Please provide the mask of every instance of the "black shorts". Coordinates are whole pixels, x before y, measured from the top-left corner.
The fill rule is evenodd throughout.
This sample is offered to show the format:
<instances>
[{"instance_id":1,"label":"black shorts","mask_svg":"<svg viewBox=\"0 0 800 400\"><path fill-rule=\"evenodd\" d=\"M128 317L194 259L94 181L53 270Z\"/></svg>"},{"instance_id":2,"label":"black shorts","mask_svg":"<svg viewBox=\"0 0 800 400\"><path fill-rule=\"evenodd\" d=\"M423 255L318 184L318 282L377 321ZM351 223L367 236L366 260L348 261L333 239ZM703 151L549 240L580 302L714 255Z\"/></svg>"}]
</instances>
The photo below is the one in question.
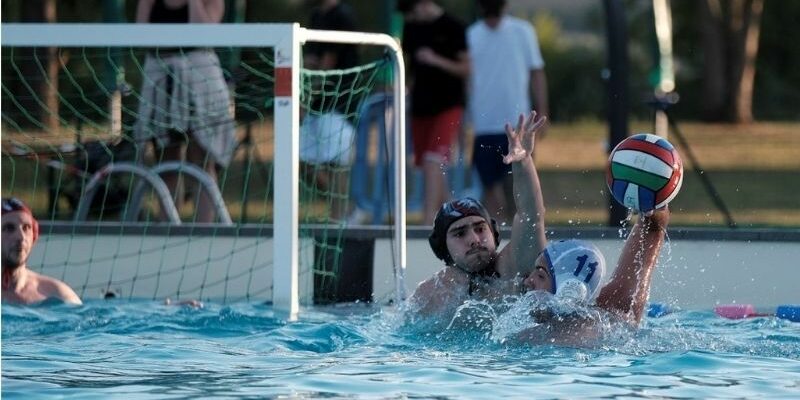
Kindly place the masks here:
<instances>
[{"instance_id":1,"label":"black shorts","mask_svg":"<svg viewBox=\"0 0 800 400\"><path fill-rule=\"evenodd\" d=\"M488 188L502 181L512 172L512 165L503 163L503 158L508 152L508 140L505 133L500 134L480 135L475 137L473 152L473 162L478 172L483 187Z\"/></svg>"}]
</instances>

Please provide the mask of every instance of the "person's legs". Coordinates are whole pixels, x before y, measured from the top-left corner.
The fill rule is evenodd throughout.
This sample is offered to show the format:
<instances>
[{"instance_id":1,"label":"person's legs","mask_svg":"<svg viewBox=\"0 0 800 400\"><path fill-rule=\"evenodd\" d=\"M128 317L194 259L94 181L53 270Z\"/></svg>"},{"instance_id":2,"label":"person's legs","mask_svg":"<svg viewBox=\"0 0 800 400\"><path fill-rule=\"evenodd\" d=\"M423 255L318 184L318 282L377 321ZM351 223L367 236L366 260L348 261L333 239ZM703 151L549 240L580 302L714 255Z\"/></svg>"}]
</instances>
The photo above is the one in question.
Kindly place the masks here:
<instances>
[{"instance_id":1,"label":"person's legs","mask_svg":"<svg viewBox=\"0 0 800 400\"><path fill-rule=\"evenodd\" d=\"M491 216L501 224L506 221L504 219L503 205L505 202L505 194L501 182L498 182L488 187L484 185L483 190L483 203L489 211Z\"/></svg>"},{"instance_id":2,"label":"person's legs","mask_svg":"<svg viewBox=\"0 0 800 400\"><path fill-rule=\"evenodd\" d=\"M484 194L483 201L493 218L500 224L510 224L516 211L516 206L513 200L513 179L510 176L501 178L490 186L484 188Z\"/></svg>"},{"instance_id":3,"label":"person's legs","mask_svg":"<svg viewBox=\"0 0 800 400\"><path fill-rule=\"evenodd\" d=\"M423 215L425 224L432 224L438 209L450 196L449 184L446 175L446 169L448 165L452 145L459 132L463 115L463 109L459 107L454 107L434 116L421 118L417 117L412 122L413 132L415 161L416 165L422 169L425 184L424 209Z\"/></svg>"},{"instance_id":4,"label":"person's legs","mask_svg":"<svg viewBox=\"0 0 800 400\"><path fill-rule=\"evenodd\" d=\"M334 164L330 164L318 172L317 179L322 179L326 182L327 188L327 192L330 204L331 216L332 221L339 222L346 218L349 213L348 203L349 187L349 168L345 166Z\"/></svg>"},{"instance_id":5,"label":"person's legs","mask_svg":"<svg viewBox=\"0 0 800 400\"><path fill-rule=\"evenodd\" d=\"M444 167L443 160L431 157L423 162L423 171L425 192L424 199L424 223L428 225L432 225L439 206L449 198L449 186L443 170Z\"/></svg>"},{"instance_id":6,"label":"person's legs","mask_svg":"<svg viewBox=\"0 0 800 400\"><path fill-rule=\"evenodd\" d=\"M507 174L503 179L502 182L505 203L503 209L505 217L507 223L511 223L516 213L516 205L514 200L513 183L513 177Z\"/></svg>"},{"instance_id":7,"label":"person's legs","mask_svg":"<svg viewBox=\"0 0 800 400\"><path fill-rule=\"evenodd\" d=\"M309 163L302 160L300 162L300 174L302 181L309 185L314 185L316 189L316 187L320 187L327 188L328 184L327 180L323 174L318 174L317 171L319 167L317 164Z\"/></svg>"},{"instance_id":8,"label":"person's legs","mask_svg":"<svg viewBox=\"0 0 800 400\"><path fill-rule=\"evenodd\" d=\"M508 144L505 134L489 134L476 136L473 148L473 162L478 172L483 189L483 201L490 213L499 223L510 222L515 212L515 208L513 200L513 181L510 174L511 166L502 162L503 156L508 153Z\"/></svg>"},{"instance_id":9,"label":"person's legs","mask_svg":"<svg viewBox=\"0 0 800 400\"><path fill-rule=\"evenodd\" d=\"M193 141L190 141L187 147L187 151L186 158L188 162L194 164L203 169L216 185L217 179L216 164L209 154L203 148ZM196 205L194 222L214 222L216 214L211 197L207 191L203 189L199 183L195 182L196 190L194 200Z\"/></svg>"},{"instance_id":10,"label":"person's legs","mask_svg":"<svg viewBox=\"0 0 800 400\"><path fill-rule=\"evenodd\" d=\"M173 161L182 161L184 157L183 150L183 143L176 139L181 135L177 133L171 133L169 140L162 148L154 143L154 149L156 153L156 157L158 164ZM167 172L160 175L168 189L174 203L177 209L183 201L184 195L182 180L179 174L175 172ZM164 210L161 210L160 220L167 220Z\"/></svg>"},{"instance_id":11,"label":"person's legs","mask_svg":"<svg viewBox=\"0 0 800 400\"><path fill-rule=\"evenodd\" d=\"M423 198L423 224L432 224L435 214L438 209L437 203L439 202L442 196L440 189L443 181L441 172L439 167L441 160L436 154L431 152L435 138L433 130L433 118L425 118L415 117L412 123L413 141L415 165L422 173L424 193Z\"/></svg>"},{"instance_id":12,"label":"person's legs","mask_svg":"<svg viewBox=\"0 0 800 400\"><path fill-rule=\"evenodd\" d=\"M331 221L338 222L346 218L350 212L349 201L349 166L345 166L331 163L319 164L315 164L301 161L301 172L303 181L312 186L312 190L319 194L319 199L329 202L330 216Z\"/></svg>"},{"instance_id":13,"label":"person's legs","mask_svg":"<svg viewBox=\"0 0 800 400\"><path fill-rule=\"evenodd\" d=\"M426 148L428 148L428 144L429 138L427 134L429 130L429 118L413 117L411 121L411 131L412 139L411 143L413 152L413 160L414 168L422 172L423 188L423 223L427 223L428 213L427 207L428 203L427 194L425 190L425 184L428 180L425 176L423 167Z\"/></svg>"},{"instance_id":14,"label":"person's legs","mask_svg":"<svg viewBox=\"0 0 800 400\"><path fill-rule=\"evenodd\" d=\"M325 201L329 212L328 217L334 222L340 222L348 218L349 210L349 187L351 163L355 130L353 124L342 114L336 111L332 111L321 114L307 114L304 118L301 126L300 141L300 154L302 178L307 184L312 186L319 200Z\"/></svg>"}]
</instances>

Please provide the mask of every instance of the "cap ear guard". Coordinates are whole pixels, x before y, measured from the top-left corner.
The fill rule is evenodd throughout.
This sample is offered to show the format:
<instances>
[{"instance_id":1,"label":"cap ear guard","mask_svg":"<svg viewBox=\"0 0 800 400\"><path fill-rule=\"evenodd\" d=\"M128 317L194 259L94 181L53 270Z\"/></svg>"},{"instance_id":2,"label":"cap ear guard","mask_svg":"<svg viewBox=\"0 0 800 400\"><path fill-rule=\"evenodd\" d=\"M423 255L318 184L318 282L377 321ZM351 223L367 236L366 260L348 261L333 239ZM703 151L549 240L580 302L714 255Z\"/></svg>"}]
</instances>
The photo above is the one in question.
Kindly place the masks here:
<instances>
[{"instance_id":1,"label":"cap ear guard","mask_svg":"<svg viewBox=\"0 0 800 400\"><path fill-rule=\"evenodd\" d=\"M453 261L453 260L446 245L446 237L440 237L434 230L429 237L429 243L431 248L438 259L443 260L445 264L450 265Z\"/></svg>"}]
</instances>

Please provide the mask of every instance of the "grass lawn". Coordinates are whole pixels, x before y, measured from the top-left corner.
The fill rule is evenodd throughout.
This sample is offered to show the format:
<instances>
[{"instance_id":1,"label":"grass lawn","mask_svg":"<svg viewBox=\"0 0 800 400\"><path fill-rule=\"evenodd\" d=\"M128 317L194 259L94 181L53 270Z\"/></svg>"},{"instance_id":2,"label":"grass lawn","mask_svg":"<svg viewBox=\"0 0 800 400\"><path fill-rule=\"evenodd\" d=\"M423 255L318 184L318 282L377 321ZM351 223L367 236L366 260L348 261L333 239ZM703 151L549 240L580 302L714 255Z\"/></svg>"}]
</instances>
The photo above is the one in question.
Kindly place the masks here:
<instances>
[{"instance_id":1,"label":"grass lawn","mask_svg":"<svg viewBox=\"0 0 800 400\"><path fill-rule=\"evenodd\" d=\"M687 150L672 140L683 157L685 172L684 187L671 205L673 226L725 226L723 214L716 209L699 177L700 172L710 179L739 227L800 227L800 123L756 123L748 126L694 123L679 125L698 163L691 163ZM604 171L607 155L606 149L607 127L602 122L590 121L570 124L552 124L538 146L536 156L544 190L548 225L605 225L608 217ZM266 124L253 129L257 142L253 153L256 164L248 170L242 151L227 172L227 177L222 185L225 199L234 221L239 221L244 210L247 222L271 221L271 196L265 192L272 179L272 128ZM23 135L3 129L2 196L15 195L31 202L39 216L47 213L47 159L15 155L20 148L54 149L60 142L69 142L73 137L52 137ZM302 207L301 212L315 218L324 213L324 204L311 200ZM631 123L631 132L646 132L652 129L648 123ZM410 213L409 224L417 223L422 219L418 213ZM68 209L57 218L69 218ZM246 212L242 198L246 191L247 195ZM189 208L181 210L184 215L192 214ZM301 197L308 199L308 193L304 191Z\"/></svg>"},{"instance_id":2,"label":"grass lawn","mask_svg":"<svg viewBox=\"0 0 800 400\"><path fill-rule=\"evenodd\" d=\"M730 211L735 222L742 227L753 226L800 227L800 123L760 123L742 126L717 124L685 123L678 125L698 163L693 164L689 158L687 149L683 148L675 137L671 140L683 157L685 174L682 190L671 204L673 225L712 226L726 225L723 214L716 208L709 193L702 183L699 174L706 174ZM537 164L540 171L548 212L547 217L550 224L589 223L604 223L607 219L605 193L605 176L607 126L593 122L552 126L537 150ZM649 132L653 128L645 123L632 123L631 132Z\"/></svg>"}]
</instances>

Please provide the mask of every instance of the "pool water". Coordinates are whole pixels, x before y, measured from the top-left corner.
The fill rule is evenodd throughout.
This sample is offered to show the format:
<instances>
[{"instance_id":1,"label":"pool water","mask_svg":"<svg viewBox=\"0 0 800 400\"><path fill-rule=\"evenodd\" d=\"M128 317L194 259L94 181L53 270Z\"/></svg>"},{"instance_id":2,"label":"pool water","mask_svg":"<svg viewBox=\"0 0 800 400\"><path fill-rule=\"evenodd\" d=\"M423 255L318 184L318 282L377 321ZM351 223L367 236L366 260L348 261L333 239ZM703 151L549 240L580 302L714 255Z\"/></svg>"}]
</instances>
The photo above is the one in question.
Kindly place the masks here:
<instances>
[{"instance_id":1,"label":"pool water","mask_svg":"<svg viewBox=\"0 0 800 400\"><path fill-rule=\"evenodd\" d=\"M2 307L2 398L131 398L264 397L319 398L599 398L622 397L669 398L800 398L800 323L766 317L738 320L723 319L710 311L681 311L658 318L646 318L639 331L621 331L616 339L589 349L518 343L497 338L497 330L449 328L442 333L426 332L404 323L397 309L362 305L304 310L298 322L283 322L268 305L244 304L220 305L211 303L200 309L166 305L152 301L94 301L81 306Z\"/></svg>"}]
</instances>

